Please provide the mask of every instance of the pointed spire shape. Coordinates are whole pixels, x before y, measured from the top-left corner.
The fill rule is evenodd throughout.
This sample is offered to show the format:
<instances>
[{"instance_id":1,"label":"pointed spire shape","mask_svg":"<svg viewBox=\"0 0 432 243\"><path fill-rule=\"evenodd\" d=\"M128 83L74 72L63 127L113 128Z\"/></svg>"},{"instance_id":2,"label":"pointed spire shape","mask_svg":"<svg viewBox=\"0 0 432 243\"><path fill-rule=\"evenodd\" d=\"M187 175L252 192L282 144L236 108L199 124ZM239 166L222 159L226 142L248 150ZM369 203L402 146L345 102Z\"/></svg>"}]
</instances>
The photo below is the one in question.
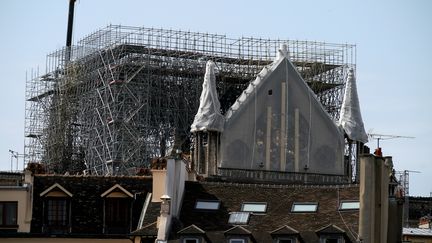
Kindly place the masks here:
<instances>
[{"instance_id":1,"label":"pointed spire shape","mask_svg":"<svg viewBox=\"0 0 432 243\"><path fill-rule=\"evenodd\" d=\"M344 148L343 133L326 111L288 57L286 48L282 47L276 53L274 62L264 68L242 93L226 113L225 118L224 131L221 135L220 150L220 167L224 168L302 172L340 175L345 173L343 154Z\"/></svg>"},{"instance_id":2,"label":"pointed spire shape","mask_svg":"<svg viewBox=\"0 0 432 243\"><path fill-rule=\"evenodd\" d=\"M368 138L364 128L364 125L362 119L356 85L356 81L352 67L348 73L344 97L341 109L339 124L343 129L347 135L351 140L358 141L365 143L368 142Z\"/></svg>"},{"instance_id":3,"label":"pointed spire shape","mask_svg":"<svg viewBox=\"0 0 432 243\"><path fill-rule=\"evenodd\" d=\"M220 112L220 104L217 93L216 88L215 67L215 63L209 60L206 65L206 71L202 87L202 92L200 98L200 103L198 111L191 126L191 132L204 131L215 131L222 132L224 124L224 118Z\"/></svg>"},{"instance_id":4,"label":"pointed spire shape","mask_svg":"<svg viewBox=\"0 0 432 243\"><path fill-rule=\"evenodd\" d=\"M281 59L284 58L288 58L288 47L286 43L282 44L281 44L280 48L278 50L276 58L276 61Z\"/></svg>"}]
</instances>

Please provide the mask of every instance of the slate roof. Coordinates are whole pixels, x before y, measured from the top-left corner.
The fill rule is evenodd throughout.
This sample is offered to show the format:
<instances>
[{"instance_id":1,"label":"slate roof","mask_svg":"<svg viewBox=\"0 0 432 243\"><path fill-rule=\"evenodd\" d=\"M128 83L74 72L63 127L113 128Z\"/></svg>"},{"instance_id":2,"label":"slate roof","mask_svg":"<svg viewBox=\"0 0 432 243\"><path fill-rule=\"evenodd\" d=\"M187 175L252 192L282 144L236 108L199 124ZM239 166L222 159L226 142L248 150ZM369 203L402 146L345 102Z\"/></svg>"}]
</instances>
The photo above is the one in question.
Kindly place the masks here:
<instances>
[{"instance_id":1,"label":"slate roof","mask_svg":"<svg viewBox=\"0 0 432 243\"><path fill-rule=\"evenodd\" d=\"M148 236L156 236L157 234L157 218L158 218L161 206L160 207L161 203L159 202L150 202L146 211L142 227L132 232L131 235Z\"/></svg>"},{"instance_id":2,"label":"slate roof","mask_svg":"<svg viewBox=\"0 0 432 243\"><path fill-rule=\"evenodd\" d=\"M249 184L222 182L186 182L184 198L180 218L180 224L172 232L178 231L193 224L205 231L210 242L225 242L224 233L235 226L228 223L229 213L241 211L242 202L267 202L267 213L251 214L248 225L241 225L245 230L250 231L256 242L272 242L272 232L283 229L283 225L289 226L294 232L298 231L304 242L318 242L319 238L316 231L330 225L340 228L347 236L348 241L354 241L358 231L358 210L338 211L339 202L343 200L359 200L359 185L316 186L306 185L277 185ZM318 211L314 213L291 213L292 202L319 202ZM221 204L219 210L212 211L208 210L196 210L194 207L197 199L212 200L219 200ZM171 239L178 239L178 235L172 234Z\"/></svg>"},{"instance_id":3,"label":"slate roof","mask_svg":"<svg viewBox=\"0 0 432 243\"><path fill-rule=\"evenodd\" d=\"M272 235L292 235L299 234L299 232L293 228L289 226L285 225L269 233Z\"/></svg>"},{"instance_id":4,"label":"slate roof","mask_svg":"<svg viewBox=\"0 0 432 243\"><path fill-rule=\"evenodd\" d=\"M233 227L229 229L224 232L225 235L250 235L251 233L250 231L241 226L233 226Z\"/></svg>"},{"instance_id":5,"label":"slate roof","mask_svg":"<svg viewBox=\"0 0 432 243\"><path fill-rule=\"evenodd\" d=\"M205 234L205 231L204 231L198 227L192 224L191 226L190 224L190 226L183 229L178 232L178 234L185 234L189 235L194 234L194 235L201 234Z\"/></svg>"},{"instance_id":6,"label":"slate roof","mask_svg":"<svg viewBox=\"0 0 432 243\"><path fill-rule=\"evenodd\" d=\"M130 235L137 236L157 236L157 221L155 221L151 223L143 226L143 227L132 232Z\"/></svg>"},{"instance_id":7,"label":"slate roof","mask_svg":"<svg viewBox=\"0 0 432 243\"><path fill-rule=\"evenodd\" d=\"M135 196L132 199L132 221L131 230L136 229L142 208L147 194L152 188L152 177L126 176L75 176L53 175L35 175L34 179L33 200L33 211L31 229L31 234L41 234L43 225L43 199L40 195L42 192L56 183L60 185L73 195L70 199L71 201L71 222L72 232L69 236L76 234L84 236L89 235L100 237L103 235L103 199L101 195L113 186L117 184ZM124 233L121 237L128 237Z\"/></svg>"},{"instance_id":8,"label":"slate roof","mask_svg":"<svg viewBox=\"0 0 432 243\"><path fill-rule=\"evenodd\" d=\"M344 234L345 232L344 230L340 228L335 225L331 224L332 225L329 225L317 230L316 233L321 234Z\"/></svg>"}]
</instances>

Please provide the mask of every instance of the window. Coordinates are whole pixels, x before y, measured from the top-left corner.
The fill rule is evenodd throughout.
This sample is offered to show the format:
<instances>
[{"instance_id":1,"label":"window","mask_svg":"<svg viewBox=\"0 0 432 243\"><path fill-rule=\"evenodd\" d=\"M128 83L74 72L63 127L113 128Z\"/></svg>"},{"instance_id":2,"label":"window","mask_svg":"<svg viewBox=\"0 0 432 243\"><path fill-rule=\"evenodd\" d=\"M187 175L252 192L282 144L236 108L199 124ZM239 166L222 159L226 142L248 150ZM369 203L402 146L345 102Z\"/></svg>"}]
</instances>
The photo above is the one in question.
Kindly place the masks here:
<instances>
[{"instance_id":1,"label":"window","mask_svg":"<svg viewBox=\"0 0 432 243\"><path fill-rule=\"evenodd\" d=\"M295 242L291 239L283 238L281 238L277 240L277 243L293 243Z\"/></svg>"},{"instance_id":2,"label":"window","mask_svg":"<svg viewBox=\"0 0 432 243\"><path fill-rule=\"evenodd\" d=\"M17 202L0 202L0 226L8 226L17 227Z\"/></svg>"},{"instance_id":3,"label":"window","mask_svg":"<svg viewBox=\"0 0 432 243\"><path fill-rule=\"evenodd\" d=\"M50 233L66 233L69 231L70 219L70 202L69 198L59 197L46 197L44 200L44 227L43 231Z\"/></svg>"},{"instance_id":4,"label":"window","mask_svg":"<svg viewBox=\"0 0 432 243\"><path fill-rule=\"evenodd\" d=\"M358 210L360 206L360 205L359 201L343 201L340 203L339 210Z\"/></svg>"},{"instance_id":5,"label":"window","mask_svg":"<svg viewBox=\"0 0 432 243\"><path fill-rule=\"evenodd\" d=\"M184 238L182 242L185 243L199 243L199 240L196 238Z\"/></svg>"},{"instance_id":6,"label":"window","mask_svg":"<svg viewBox=\"0 0 432 243\"><path fill-rule=\"evenodd\" d=\"M241 211L246 212L264 213L266 212L267 204L268 203L250 202L246 202L242 204L242 206Z\"/></svg>"},{"instance_id":7,"label":"window","mask_svg":"<svg viewBox=\"0 0 432 243\"><path fill-rule=\"evenodd\" d=\"M346 241L344 241L342 236L321 236L320 239L320 243L343 243Z\"/></svg>"},{"instance_id":8,"label":"window","mask_svg":"<svg viewBox=\"0 0 432 243\"><path fill-rule=\"evenodd\" d=\"M229 243L246 243L245 240L246 239L231 239L230 238Z\"/></svg>"},{"instance_id":9,"label":"window","mask_svg":"<svg viewBox=\"0 0 432 243\"><path fill-rule=\"evenodd\" d=\"M338 239L326 239L326 241L324 242L329 243L338 243Z\"/></svg>"},{"instance_id":10,"label":"window","mask_svg":"<svg viewBox=\"0 0 432 243\"><path fill-rule=\"evenodd\" d=\"M130 202L129 198L105 198L105 225L107 233L124 233L129 232L130 210Z\"/></svg>"},{"instance_id":11,"label":"window","mask_svg":"<svg viewBox=\"0 0 432 243\"><path fill-rule=\"evenodd\" d=\"M228 223L233 224L247 224L249 219L250 213L248 212L233 212L235 213L231 213L229 219Z\"/></svg>"},{"instance_id":12,"label":"window","mask_svg":"<svg viewBox=\"0 0 432 243\"><path fill-rule=\"evenodd\" d=\"M67 202L66 199L56 198L54 199L48 199L47 202L47 224L50 226L67 226L68 218Z\"/></svg>"},{"instance_id":13,"label":"window","mask_svg":"<svg viewBox=\"0 0 432 243\"><path fill-rule=\"evenodd\" d=\"M292 206L291 212L316 212L318 208L318 203L314 202L306 203L302 203L294 202Z\"/></svg>"},{"instance_id":14,"label":"window","mask_svg":"<svg viewBox=\"0 0 432 243\"><path fill-rule=\"evenodd\" d=\"M72 194L59 184L57 182L39 194L43 199L43 205L44 209L43 214L43 232L57 234L70 232L70 220L71 216L70 214L71 206L70 208Z\"/></svg>"},{"instance_id":15,"label":"window","mask_svg":"<svg viewBox=\"0 0 432 243\"><path fill-rule=\"evenodd\" d=\"M195 209L202 210L218 210L220 205L220 201L202 200L197 200L195 205Z\"/></svg>"}]
</instances>

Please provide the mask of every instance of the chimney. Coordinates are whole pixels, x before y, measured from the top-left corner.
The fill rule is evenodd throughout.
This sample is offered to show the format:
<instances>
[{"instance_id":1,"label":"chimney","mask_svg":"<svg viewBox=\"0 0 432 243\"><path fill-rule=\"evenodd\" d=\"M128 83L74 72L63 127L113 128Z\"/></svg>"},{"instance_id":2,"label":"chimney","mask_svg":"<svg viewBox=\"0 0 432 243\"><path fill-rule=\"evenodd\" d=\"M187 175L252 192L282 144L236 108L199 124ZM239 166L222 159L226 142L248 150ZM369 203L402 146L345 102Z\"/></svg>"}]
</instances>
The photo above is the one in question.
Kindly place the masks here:
<instances>
[{"instance_id":1,"label":"chimney","mask_svg":"<svg viewBox=\"0 0 432 243\"><path fill-rule=\"evenodd\" d=\"M382 158L371 155L363 155L360 159L360 204L359 227L359 240L365 243L382 242L388 242L388 233L394 234L397 232L389 232L388 224L389 214L389 178L392 167L391 157Z\"/></svg>"},{"instance_id":2,"label":"chimney","mask_svg":"<svg viewBox=\"0 0 432 243\"><path fill-rule=\"evenodd\" d=\"M166 194L166 188L167 166L167 160L164 158L156 158L152 160L151 165L152 169L151 169L153 181L152 186L152 202L162 202L161 197Z\"/></svg>"}]
</instances>

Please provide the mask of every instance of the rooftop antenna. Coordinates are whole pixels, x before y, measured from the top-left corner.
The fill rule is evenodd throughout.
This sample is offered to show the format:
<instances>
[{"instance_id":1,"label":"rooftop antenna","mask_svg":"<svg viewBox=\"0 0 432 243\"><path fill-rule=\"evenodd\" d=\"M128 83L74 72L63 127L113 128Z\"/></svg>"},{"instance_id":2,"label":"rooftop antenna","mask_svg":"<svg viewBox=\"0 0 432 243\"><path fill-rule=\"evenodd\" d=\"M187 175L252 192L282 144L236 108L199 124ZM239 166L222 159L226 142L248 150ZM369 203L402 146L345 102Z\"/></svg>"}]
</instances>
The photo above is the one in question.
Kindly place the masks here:
<instances>
[{"instance_id":1,"label":"rooftop antenna","mask_svg":"<svg viewBox=\"0 0 432 243\"><path fill-rule=\"evenodd\" d=\"M14 171L13 166L13 162L15 157L16 163L16 167L15 171L18 171L19 170L18 161L19 163L19 158L24 158L24 154L22 154L16 151L14 151L10 149L9 148L9 152L11 155L11 172L13 172Z\"/></svg>"},{"instance_id":2,"label":"rooftop antenna","mask_svg":"<svg viewBox=\"0 0 432 243\"><path fill-rule=\"evenodd\" d=\"M376 151L380 152L379 153L380 156L381 154L380 140L387 140L399 138L408 138L412 139L416 137L408 136L395 135L381 134L369 133L367 134L369 138L377 140L377 146Z\"/></svg>"}]
</instances>

